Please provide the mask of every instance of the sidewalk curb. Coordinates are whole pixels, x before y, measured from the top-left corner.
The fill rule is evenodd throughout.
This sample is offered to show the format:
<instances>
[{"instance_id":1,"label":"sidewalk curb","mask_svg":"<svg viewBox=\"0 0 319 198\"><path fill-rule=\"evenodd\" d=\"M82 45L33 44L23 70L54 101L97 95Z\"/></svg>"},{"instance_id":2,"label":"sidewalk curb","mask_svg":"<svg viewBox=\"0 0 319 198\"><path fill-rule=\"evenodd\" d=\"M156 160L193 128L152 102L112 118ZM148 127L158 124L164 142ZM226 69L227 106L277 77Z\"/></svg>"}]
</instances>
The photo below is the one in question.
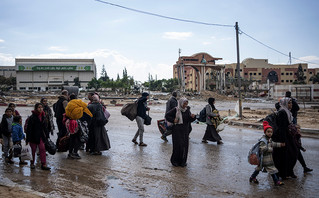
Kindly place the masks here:
<instances>
[{"instance_id":1,"label":"sidewalk curb","mask_svg":"<svg viewBox=\"0 0 319 198\"><path fill-rule=\"evenodd\" d=\"M263 129L263 125L260 123L251 123L238 121L234 121L230 120L228 124L229 125L234 126L238 126L247 128L251 128L259 130L261 130ZM319 131L318 129L306 128L301 128L301 134L305 136L306 137L310 137L319 138Z\"/></svg>"}]
</instances>

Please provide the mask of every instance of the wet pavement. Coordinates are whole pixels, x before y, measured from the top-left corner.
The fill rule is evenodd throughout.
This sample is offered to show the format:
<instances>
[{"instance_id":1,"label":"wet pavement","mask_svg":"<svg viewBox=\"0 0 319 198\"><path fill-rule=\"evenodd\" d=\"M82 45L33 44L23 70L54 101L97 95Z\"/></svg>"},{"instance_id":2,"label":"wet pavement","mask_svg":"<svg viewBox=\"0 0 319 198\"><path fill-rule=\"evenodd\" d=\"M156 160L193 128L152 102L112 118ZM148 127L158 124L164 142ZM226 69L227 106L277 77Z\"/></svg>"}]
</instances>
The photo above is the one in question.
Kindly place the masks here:
<instances>
[{"instance_id":1,"label":"wet pavement","mask_svg":"<svg viewBox=\"0 0 319 198\"><path fill-rule=\"evenodd\" d=\"M0 184L19 186L24 189L37 192L46 197L271 197L316 197L319 192L319 157L319 139L303 138L302 142L307 151L303 154L308 166L314 169L313 173L304 174L301 165L297 162L295 169L296 179L285 180L285 186L275 187L270 176L265 173L260 173L258 177L260 184L254 185L248 182L249 177L254 170L254 166L247 164L247 154L250 148L264 132L260 131L228 126L220 134L225 144L219 145L211 142L207 144L201 143L201 139L204 135L205 125L193 124L193 130L190 136L190 142L187 167L173 167L170 162L172 147L171 136L168 143L162 141L155 121L163 118L165 104L151 106L152 126L145 126L144 142L149 145L145 147L140 147L130 142L137 129L136 121L132 122L120 114L121 107L107 107L111 114L109 122L106 126L111 143L111 149L103 152L102 156L95 156L89 155L84 151L79 152L83 159L77 160L67 159L67 153L57 153L53 156L49 155L47 159L48 165L52 167L51 171L44 171L40 169L39 161L37 161L36 169L31 170L29 165L19 167L17 158L14 159L15 165L0 163ZM204 103L190 101L193 112L199 112ZM27 115L30 115L31 107L19 107L18 109L25 119ZM218 109L230 108L230 104L224 103ZM0 112L4 112L5 107L0 107ZM56 139L55 135L52 139Z\"/></svg>"}]
</instances>

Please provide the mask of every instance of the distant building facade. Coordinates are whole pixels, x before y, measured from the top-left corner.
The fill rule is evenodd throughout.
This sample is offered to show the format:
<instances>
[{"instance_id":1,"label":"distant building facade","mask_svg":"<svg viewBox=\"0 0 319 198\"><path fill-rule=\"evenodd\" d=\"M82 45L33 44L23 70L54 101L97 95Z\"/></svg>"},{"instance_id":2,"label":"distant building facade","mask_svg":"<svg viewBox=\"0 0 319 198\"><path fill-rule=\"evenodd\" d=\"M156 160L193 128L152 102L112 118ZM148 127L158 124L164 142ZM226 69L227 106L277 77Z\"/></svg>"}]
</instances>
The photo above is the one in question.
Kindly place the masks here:
<instances>
[{"instance_id":1,"label":"distant building facade","mask_svg":"<svg viewBox=\"0 0 319 198\"><path fill-rule=\"evenodd\" d=\"M15 66L0 66L0 76L3 76L7 78L12 77L16 77L16 73Z\"/></svg>"},{"instance_id":2,"label":"distant building facade","mask_svg":"<svg viewBox=\"0 0 319 198\"><path fill-rule=\"evenodd\" d=\"M173 77L179 79L182 87L184 82L185 90L195 91L196 90L210 89L229 89L230 87L229 79L235 79L237 72L237 63L220 65L215 63L216 60L220 60L223 58L216 58L206 53L198 53L191 56L181 56L173 67ZM308 64L304 63L300 63L288 65L278 64L272 64L268 63L268 59L259 59L247 58L240 63L240 76L245 79L259 82L261 84L266 84L268 81L273 84L278 85L291 85L296 83L302 81L306 84L312 84L311 77L319 73L319 68L311 69L308 68ZM204 87L200 84L206 85Z\"/></svg>"},{"instance_id":3,"label":"distant building facade","mask_svg":"<svg viewBox=\"0 0 319 198\"><path fill-rule=\"evenodd\" d=\"M223 66L214 64L216 60L220 60L223 58L216 58L206 53L198 53L191 56L183 56L179 57L178 61L173 66L173 78L177 78L183 90L194 91L198 91L207 90L205 89L213 84L219 86L221 85L215 81L219 79L217 78L222 78L223 74Z\"/></svg>"},{"instance_id":4,"label":"distant building facade","mask_svg":"<svg viewBox=\"0 0 319 198\"><path fill-rule=\"evenodd\" d=\"M88 82L92 80L92 78L96 77L96 65L94 59L36 59L16 58L15 61L16 78L17 84L17 90L36 90L41 91L58 90L62 88L62 86L67 85L71 86L74 85L74 79L79 77L80 86L84 89L88 89Z\"/></svg>"},{"instance_id":5,"label":"distant building facade","mask_svg":"<svg viewBox=\"0 0 319 198\"><path fill-rule=\"evenodd\" d=\"M278 85L290 85L295 82L300 81L302 77L305 83L306 84L312 84L311 77L315 75L319 72L319 68L313 69L308 69L308 64L304 63L290 64L285 65L283 64L270 64L267 59L256 59L248 58L243 60L240 66L240 75L246 79L250 79L254 81L258 81L261 83L267 83L268 78L271 83ZM236 66L238 65L235 63L231 64L225 64L225 73L227 76L234 77L237 71Z\"/></svg>"}]
</instances>

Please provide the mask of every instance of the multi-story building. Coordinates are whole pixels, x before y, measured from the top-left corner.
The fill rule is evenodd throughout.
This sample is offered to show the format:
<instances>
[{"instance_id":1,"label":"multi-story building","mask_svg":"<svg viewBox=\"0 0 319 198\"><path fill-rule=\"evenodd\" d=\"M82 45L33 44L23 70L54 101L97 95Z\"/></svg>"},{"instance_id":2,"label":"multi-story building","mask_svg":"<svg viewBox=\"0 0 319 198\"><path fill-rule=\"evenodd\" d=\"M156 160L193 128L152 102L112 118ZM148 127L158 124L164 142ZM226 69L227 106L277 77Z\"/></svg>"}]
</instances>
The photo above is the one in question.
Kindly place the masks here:
<instances>
[{"instance_id":1,"label":"multi-story building","mask_svg":"<svg viewBox=\"0 0 319 198\"><path fill-rule=\"evenodd\" d=\"M204 90L213 83L208 80L217 77L221 79L221 76L223 76L223 66L214 64L216 60L221 60L221 58L215 58L210 55L206 53L198 53L191 56L183 56L179 57L178 61L173 66L173 77L179 79L179 81L183 90L198 91ZM215 81L214 84L216 86Z\"/></svg>"},{"instance_id":2,"label":"multi-story building","mask_svg":"<svg viewBox=\"0 0 319 198\"><path fill-rule=\"evenodd\" d=\"M220 60L223 58L215 58L206 53L198 53L191 56L181 56L173 67L173 77L179 79L182 87L184 84L184 89L193 91L198 90L213 89L211 88L221 89L229 84L226 79L235 78L237 74L237 63L221 65L215 63L216 60ZM259 59L247 58L240 63L240 76L245 79L259 82L261 84L266 84L268 81L276 85L291 85L297 82L303 81L306 84L312 84L311 77L319 73L319 68L313 69L308 69L308 64L304 63L290 64L285 65L281 64L270 64L267 59ZM225 87L226 89L231 87Z\"/></svg>"},{"instance_id":3,"label":"multi-story building","mask_svg":"<svg viewBox=\"0 0 319 198\"><path fill-rule=\"evenodd\" d=\"M32 58L28 59L24 58L16 58L15 61L16 78L17 84L17 90L36 90L41 91L56 90L61 89L63 85L74 85L74 79L78 78L81 87L87 90L88 83L92 78L96 77L96 65L94 59L40 59Z\"/></svg>"},{"instance_id":4,"label":"multi-story building","mask_svg":"<svg viewBox=\"0 0 319 198\"><path fill-rule=\"evenodd\" d=\"M12 77L16 77L16 75L15 66L0 66L0 76L3 76L7 78Z\"/></svg>"}]
</instances>

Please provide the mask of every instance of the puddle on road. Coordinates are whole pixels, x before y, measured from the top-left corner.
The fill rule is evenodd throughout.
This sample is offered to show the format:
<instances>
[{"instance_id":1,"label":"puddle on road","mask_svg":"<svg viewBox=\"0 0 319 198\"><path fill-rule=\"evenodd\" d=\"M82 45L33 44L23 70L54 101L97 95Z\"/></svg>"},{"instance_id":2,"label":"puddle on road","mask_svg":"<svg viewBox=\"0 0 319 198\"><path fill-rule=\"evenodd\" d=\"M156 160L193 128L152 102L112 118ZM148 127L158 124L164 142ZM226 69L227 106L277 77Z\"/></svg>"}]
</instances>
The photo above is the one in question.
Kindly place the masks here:
<instances>
[{"instance_id":1,"label":"puddle on road","mask_svg":"<svg viewBox=\"0 0 319 198\"><path fill-rule=\"evenodd\" d=\"M118 178L114 176L107 176L107 182L109 185L107 190L106 191L107 197L111 197L109 198L116 197L140 197L133 192L133 191L131 192L123 187L123 182Z\"/></svg>"}]
</instances>

